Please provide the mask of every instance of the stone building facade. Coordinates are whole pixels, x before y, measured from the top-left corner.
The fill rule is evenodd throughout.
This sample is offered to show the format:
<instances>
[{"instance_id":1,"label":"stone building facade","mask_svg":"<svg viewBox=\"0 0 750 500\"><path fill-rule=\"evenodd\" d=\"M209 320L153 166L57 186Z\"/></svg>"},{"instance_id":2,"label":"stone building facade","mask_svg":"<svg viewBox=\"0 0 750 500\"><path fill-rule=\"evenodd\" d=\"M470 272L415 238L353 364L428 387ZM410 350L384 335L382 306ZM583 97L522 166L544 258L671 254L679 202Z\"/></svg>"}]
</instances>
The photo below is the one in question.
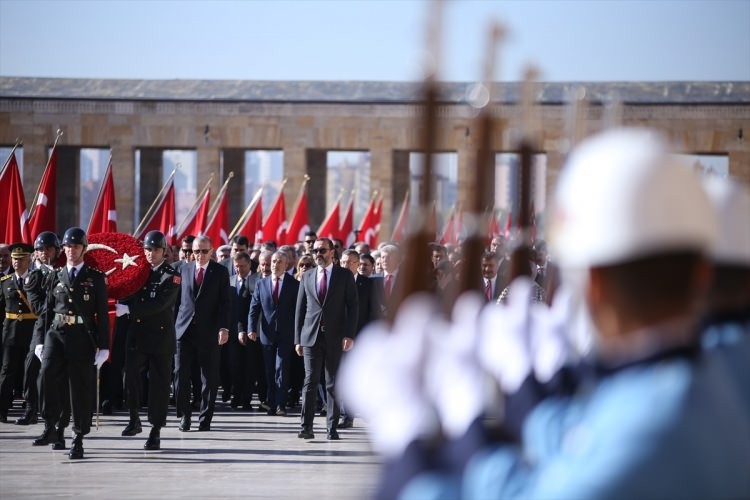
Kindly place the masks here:
<instances>
[{"instance_id":1,"label":"stone building facade","mask_svg":"<svg viewBox=\"0 0 750 500\"><path fill-rule=\"evenodd\" d=\"M243 185L240 151L251 149L282 149L287 200L296 198L305 174L310 175L309 206L312 224L320 223L325 215L326 151L365 150L370 152L370 186L384 195L383 235L390 234L393 216L409 184L408 152L420 150L420 84L405 83L345 82L163 81L17 78L4 76L0 80L0 146L12 146L18 137L24 142L24 183L28 202L33 197L58 128L64 131L59 165L67 165L63 171L75 172L75 151L83 146L111 148L117 197L119 230L131 232L138 221L134 221L135 190L139 188L141 201L153 199L160 186L160 178L148 177L160 161L148 152L171 148L190 148L196 150L200 186L214 173L214 189L218 189L230 170L238 177L229 192L232 222L244 208L238 188ZM537 147L547 154L546 190L552 190L572 136L567 96L584 88L589 105L582 107L581 127L586 134L604 128L609 120L607 103L617 97L620 122L631 125L645 125L661 129L683 145L685 152L728 156L729 174L750 186L750 109L750 82L702 82L696 83L549 83L536 86ZM452 83L441 85L437 150L458 153L458 201L469 200L478 138L475 109L465 99L472 84ZM514 151L519 133L519 84L496 84L491 103L497 128L492 146L495 151ZM134 162L136 149L140 151L141 172L147 181L135 186ZM63 200L75 201L77 187L61 185ZM57 220L66 226L76 215L70 207Z\"/></svg>"}]
</instances>

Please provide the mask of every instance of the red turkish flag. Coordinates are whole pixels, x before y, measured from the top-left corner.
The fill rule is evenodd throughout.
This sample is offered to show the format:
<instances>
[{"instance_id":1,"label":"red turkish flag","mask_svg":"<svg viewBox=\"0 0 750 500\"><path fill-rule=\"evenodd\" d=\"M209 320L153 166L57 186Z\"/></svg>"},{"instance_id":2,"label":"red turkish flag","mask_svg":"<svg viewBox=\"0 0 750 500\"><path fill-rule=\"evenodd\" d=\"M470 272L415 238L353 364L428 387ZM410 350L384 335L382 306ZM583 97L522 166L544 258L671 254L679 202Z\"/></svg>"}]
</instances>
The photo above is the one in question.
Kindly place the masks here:
<instances>
[{"instance_id":1,"label":"red turkish flag","mask_svg":"<svg viewBox=\"0 0 750 500\"><path fill-rule=\"evenodd\" d=\"M356 237L353 230L353 205L354 197L352 196L349 201L348 207L342 220L339 232L339 237L344 243L345 247L350 247L355 241Z\"/></svg>"},{"instance_id":2,"label":"red turkish flag","mask_svg":"<svg viewBox=\"0 0 750 500\"><path fill-rule=\"evenodd\" d=\"M189 213L187 221L185 222L177 240L180 241L187 235L196 235L200 234L207 223L208 215L210 208L210 188L208 188L197 206Z\"/></svg>"},{"instance_id":3,"label":"red turkish flag","mask_svg":"<svg viewBox=\"0 0 750 500\"><path fill-rule=\"evenodd\" d=\"M225 188L221 193L217 207L206 225L202 234L211 240L213 248L217 248L223 244L227 244L229 240L228 235L228 209L227 192Z\"/></svg>"},{"instance_id":4,"label":"red turkish flag","mask_svg":"<svg viewBox=\"0 0 750 500\"><path fill-rule=\"evenodd\" d=\"M148 232L155 230L161 231L167 238L168 243L172 245L176 244L175 209L175 191L173 179L170 179L168 186L148 220L143 226L142 230L136 236L137 239L142 240Z\"/></svg>"},{"instance_id":5,"label":"red turkish flag","mask_svg":"<svg viewBox=\"0 0 750 500\"><path fill-rule=\"evenodd\" d=\"M409 192L407 191L399 216L393 230L391 241L396 242L402 241L406 231L409 221Z\"/></svg>"},{"instance_id":6,"label":"red turkish flag","mask_svg":"<svg viewBox=\"0 0 750 500\"><path fill-rule=\"evenodd\" d=\"M115 191L113 182L112 167L111 159L110 159L99 195L93 211L92 216L87 233L90 235L99 233L112 232L117 232L117 218L115 200Z\"/></svg>"},{"instance_id":7,"label":"red turkish flag","mask_svg":"<svg viewBox=\"0 0 750 500\"><path fill-rule=\"evenodd\" d=\"M511 232L512 226L512 212L509 211L507 214L505 227L504 230L504 235L505 237L509 237Z\"/></svg>"},{"instance_id":8,"label":"red turkish flag","mask_svg":"<svg viewBox=\"0 0 750 500\"><path fill-rule=\"evenodd\" d=\"M259 195L257 198L251 201L252 208L249 215L235 233L237 235L245 235L253 245L260 242L262 238L262 196Z\"/></svg>"},{"instance_id":9,"label":"red turkish flag","mask_svg":"<svg viewBox=\"0 0 750 500\"><path fill-rule=\"evenodd\" d=\"M317 236L333 239L340 239L339 222L340 200L337 200L331 211L321 225L317 232Z\"/></svg>"},{"instance_id":10,"label":"red turkish flag","mask_svg":"<svg viewBox=\"0 0 750 500\"><path fill-rule=\"evenodd\" d=\"M44 231L56 232L56 162L57 158L56 147L53 147L40 183L39 191L31 215L29 223L30 234L33 239Z\"/></svg>"},{"instance_id":11,"label":"red turkish flag","mask_svg":"<svg viewBox=\"0 0 750 500\"><path fill-rule=\"evenodd\" d=\"M286 234L286 239L285 244L292 245L296 244L299 241L303 241L305 233L310 231L308 207L306 190L303 190L295 211L289 223Z\"/></svg>"},{"instance_id":12,"label":"red turkish flag","mask_svg":"<svg viewBox=\"0 0 750 500\"><path fill-rule=\"evenodd\" d=\"M458 236L460 228L459 225L460 224L459 219L460 214L456 210L452 210L447 221L440 239L440 244L452 244L454 245L458 243Z\"/></svg>"},{"instance_id":13,"label":"red turkish flag","mask_svg":"<svg viewBox=\"0 0 750 500\"><path fill-rule=\"evenodd\" d=\"M284 194L282 187L276 200L263 225L262 232L262 242L274 241L281 246L286 240L286 226L287 228Z\"/></svg>"},{"instance_id":14,"label":"red turkish flag","mask_svg":"<svg viewBox=\"0 0 750 500\"><path fill-rule=\"evenodd\" d=\"M488 241L494 237L501 234L500 222L499 221L493 212L489 214L488 231Z\"/></svg>"},{"instance_id":15,"label":"red turkish flag","mask_svg":"<svg viewBox=\"0 0 750 500\"><path fill-rule=\"evenodd\" d=\"M378 200L372 198L364 215L359 228L359 239L363 241L373 248L377 245L379 226L379 221L377 211Z\"/></svg>"},{"instance_id":16,"label":"red turkish flag","mask_svg":"<svg viewBox=\"0 0 750 500\"><path fill-rule=\"evenodd\" d=\"M31 243L31 239L28 224L28 213L26 209L25 197L16 159L14 153L12 153L7 164L0 177L0 198L1 202L6 204L7 208L7 212L5 216L0 218L0 236L2 236L2 241L8 244L23 242L26 243Z\"/></svg>"}]
</instances>

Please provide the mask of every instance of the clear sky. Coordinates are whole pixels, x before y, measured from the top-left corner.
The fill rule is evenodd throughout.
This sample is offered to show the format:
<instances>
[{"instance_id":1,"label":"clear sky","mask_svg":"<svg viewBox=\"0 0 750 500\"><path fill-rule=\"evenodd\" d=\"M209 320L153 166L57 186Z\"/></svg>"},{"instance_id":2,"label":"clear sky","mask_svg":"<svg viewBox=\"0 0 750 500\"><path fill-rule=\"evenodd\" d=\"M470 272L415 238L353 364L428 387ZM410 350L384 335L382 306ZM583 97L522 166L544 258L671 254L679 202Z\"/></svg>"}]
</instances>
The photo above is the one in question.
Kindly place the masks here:
<instances>
[{"instance_id":1,"label":"clear sky","mask_svg":"<svg viewBox=\"0 0 750 500\"><path fill-rule=\"evenodd\" d=\"M331 80L410 81L422 79L427 15L431 2L406 0L270 1L201 1L197 0L147 1L88 0L84 1L0 0L0 76L15 76L160 79ZM455 0L445 2L439 77L443 81L473 81L480 78L489 21L497 18L507 26L508 36L502 50L497 80L518 80L527 61L540 66L542 81L583 81L750 80L750 0L596 1L489 1Z\"/></svg>"}]
</instances>

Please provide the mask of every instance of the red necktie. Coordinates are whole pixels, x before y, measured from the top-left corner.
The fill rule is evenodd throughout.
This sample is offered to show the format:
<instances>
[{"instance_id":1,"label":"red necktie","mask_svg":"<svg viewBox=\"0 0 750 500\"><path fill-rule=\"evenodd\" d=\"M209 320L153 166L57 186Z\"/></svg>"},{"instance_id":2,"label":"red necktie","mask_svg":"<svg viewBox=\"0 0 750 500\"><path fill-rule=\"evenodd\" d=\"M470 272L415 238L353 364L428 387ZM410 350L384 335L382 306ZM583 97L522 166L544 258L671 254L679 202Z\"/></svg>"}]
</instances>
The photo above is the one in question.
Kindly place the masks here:
<instances>
[{"instance_id":1,"label":"red necktie","mask_svg":"<svg viewBox=\"0 0 750 500\"><path fill-rule=\"evenodd\" d=\"M327 292L327 280L326 269L323 269L323 274L322 279L319 286L318 297L321 304L323 303Z\"/></svg>"},{"instance_id":2,"label":"red necktie","mask_svg":"<svg viewBox=\"0 0 750 500\"><path fill-rule=\"evenodd\" d=\"M275 281L273 292L273 300L275 304L277 304L279 299L279 279L278 277L274 277L274 283Z\"/></svg>"},{"instance_id":3,"label":"red necktie","mask_svg":"<svg viewBox=\"0 0 750 500\"><path fill-rule=\"evenodd\" d=\"M486 282L485 293L486 298L489 303L492 299L492 284L491 280L488 279Z\"/></svg>"},{"instance_id":4,"label":"red necktie","mask_svg":"<svg viewBox=\"0 0 750 500\"><path fill-rule=\"evenodd\" d=\"M202 284L203 279L204 275L204 271L202 267L199 267L198 272L196 278L196 283L199 288Z\"/></svg>"},{"instance_id":5,"label":"red necktie","mask_svg":"<svg viewBox=\"0 0 750 500\"><path fill-rule=\"evenodd\" d=\"M393 275L390 274L385 277L385 293L386 299L390 298L391 293L392 289L392 281Z\"/></svg>"}]
</instances>

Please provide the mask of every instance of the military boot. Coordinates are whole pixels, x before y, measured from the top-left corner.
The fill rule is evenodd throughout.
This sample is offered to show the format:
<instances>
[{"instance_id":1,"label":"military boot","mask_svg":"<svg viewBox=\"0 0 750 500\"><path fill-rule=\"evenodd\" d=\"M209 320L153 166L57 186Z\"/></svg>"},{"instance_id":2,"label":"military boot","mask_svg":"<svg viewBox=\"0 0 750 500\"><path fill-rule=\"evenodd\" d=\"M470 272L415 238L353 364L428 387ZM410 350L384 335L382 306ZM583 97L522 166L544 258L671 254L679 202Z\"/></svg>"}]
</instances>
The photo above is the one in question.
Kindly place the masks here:
<instances>
[{"instance_id":1,"label":"military boot","mask_svg":"<svg viewBox=\"0 0 750 500\"><path fill-rule=\"evenodd\" d=\"M56 432L56 439L52 447L55 450L62 450L66 449L64 434L65 434L65 426L58 425Z\"/></svg>"},{"instance_id":2,"label":"military boot","mask_svg":"<svg viewBox=\"0 0 750 500\"><path fill-rule=\"evenodd\" d=\"M73 460L74 459L82 459L84 455L84 451L82 443L84 437L80 434L76 434L73 440L71 448L69 452L69 458Z\"/></svg>"},{"instance_id":3,"label":"military boot","mask_svg":"<svg viewBox=\"0 0 750 500\"><path fill-rule=\"evenodd\" d=\"M148 439L144 445L145 450L160 450L160 427L153 426Z\"/></svg>"},{"instance_id":4,"label":"military boot","mask_svg":"<svg viewBox=\"0 0 750 500\"><path fill-rule=\"evenodd\" d=\"M142 432L142 425L140 419L137 414L131 413L129 422L121 434L123 436L133 436Z\"/></svg>"},{"instance_id":5,"label":"military boot","mask_svg":"<svg viewBox=\"0 0 750 500\"><path fill-rule=\"evenodd\" d=\"M56 434L54 426L45 422L45 427L43 433L32 442L33 446L42 446L50 444L55 442L56 438Z\"/></svg>"}]
</instances>

